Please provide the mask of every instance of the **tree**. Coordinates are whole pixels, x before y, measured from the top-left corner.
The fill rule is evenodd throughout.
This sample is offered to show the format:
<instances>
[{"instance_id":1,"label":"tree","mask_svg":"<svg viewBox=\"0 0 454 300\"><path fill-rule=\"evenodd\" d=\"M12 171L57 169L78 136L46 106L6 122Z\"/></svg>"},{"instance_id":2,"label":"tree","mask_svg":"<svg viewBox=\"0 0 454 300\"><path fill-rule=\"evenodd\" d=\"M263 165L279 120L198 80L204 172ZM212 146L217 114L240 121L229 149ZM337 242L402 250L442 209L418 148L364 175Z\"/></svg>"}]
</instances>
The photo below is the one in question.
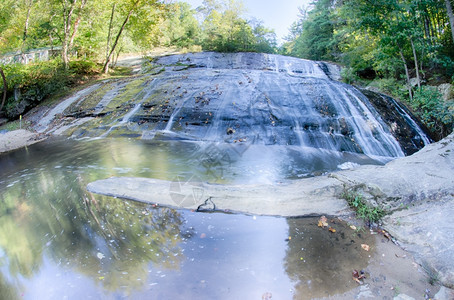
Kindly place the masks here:
<instances>
[{"instance_id":1,"label":"tree","mask_svg":"<svg viewBox=\"0 0 454 300\"><path fill-rule=\"evenodd\" d=\"M2 102L0 106L0 113L2 110L6 100L8 87L6 77L4 73L3 68L0 67L0 74L2 78L3 82L3 95Z\"/></svg>"},{"instance_id":2,"label":"tree","mask_svg":"<svg viewBox=\"0 0 454 300\"><path fill-rule=\"evenodd\" d=\"M1 34L0 41L0 49L2 48L7 51L14 50L24 50L25 46L25 42L28 32L30 21L31 5L33 4L32 0L25 0L17 1L5 0L0 2L0 30Z\"/></svg>"},{"instance_id":3,"label":"tree","mask_svg":"<svg viewBox=\"0 0 454 300\"><path fill-rule=\"evenodd\" d=\"M254 40L253 48L255 52L266 53L275 53L277 48L277 44L276 35L274 30L269 29L264 26L262 21L257 20L252 22L252 33L254 36L255 42Z\"/></svg>"},{"instance_id":4,"label":"tree","mask_svg":"<svg viewBox=\"0 0 454 300\"><path fill-rule=\"evenodd\" d=\"M132 4L120 28L117 34L114 42L110 50L103 67L103 73L108 73L109 69L109 65L112 57L112 55L117 45L122 33L132 14L138 5L140 1L141 0L135 0Z\"/></svg>"},{"instance_id":5,"label":"tree","mask_svg":"<svg viewBox=\"0 0 454 300\"><path fill-rule=\"evenodd\" d=\"M451 0L445 0L445 4L450 25L452 37L453 43L454 41L454 16L452 7Z\"/></svg>"},{"instance_id":6,"label":"tree","mask_svg":"<svg viewBox=\"0 0 454 300\"><path fill-rule=\"evenodd\" d=\"M225 52L232 52L236 50L238 42L240 42L234 38L240 36L239 32L243 30L244 33L245 20L240 17L244 10L242 2L240 2L233 0L225 0L221 1L213 0L205 0L202 7L200 9L203 13L205 17L202 24L203 34L204 32L203 45L204 49Z\"/></svg>"},{"instance_id":7,"label":"tree","mask_svg":"<svg viewBox=\"0 0 454 300\"><path fill-rule=\"evenodd\" d=\"M261 22L255 20L249 21L241 17L244 11L244 7L242 1L228 0L205 0L202 5L198 10L203 14L204 18L202 24L202 45L205 50L225 52L250 51L275 52L276 40L274 32L264 27Z\"/></svg>"},{"instance_id":8,"label":"tree","mask_svg":"<svg viewBox=\"0 0 454 300\"><path fill-rule=\"evenodd\" d=\"M26 18L24 26L22 42L21 52L23 52L25 48L25 43L28 36L29 27L30 21L30 17L33 4L33 0L24 0L27 8Z\"/></svg>"},{"instance_id":9,"label":"tree","mask_svg":"<svg viewBox=\"0 0 454 300\"><path fill-rule=\"evenodd\" d=\"M78 0L60 0L62 7L63 30L62 57L64 64L65 69L68 69L69 59L69 52L73 45L74 39L77 33L81 19L83 10L88 0L81 0L80 6L76 6ZM78 13L75 23L72 22L73 14L76 13L78 7Z\"/></svg>"},{"instance_id":10,"label":"tree","mask_svg":"<svg viewBox=\"0 0 454 300\"><path fill-rule=\"evenodd\" d=\"M107 73L109 70L109 65L111 62L113 53L118 45L121 37L129 23L131 23L130 33L134 38L136 43L148 46L156 41L157 44L157 30L152 30L151 26L157 26L159 17L163 11L164 5L157 0L126 0L120 7L119 12L123 20L110 49L103 67L103 73Z\"/></svg>"},{"instance_id":11,"label":"tree","mask_svg":"<svg viewBox=\"0 0 454 300\"><path fill-rule=\"evenodd\" d=\"M174 45L180 47L187 47L199 44L201 36L201 29L195 16L196 12L192 9L190 5L184 2L178 2L170 7L167 16L163 22L161 30L162 34L162 38L161 43L167 46Z\"/></svg>"},{"instance_id":12,"label":"tree","mask_svg":"<svg viewBox=\"0 0 454 300\"><path fill-rule=\"evenodd\" d=\"M332 60L335 46L334 45L334 29L332 11L332 0L320 0L315 3L314 8L302 16L304 19L299 23L295 23L293 31L290 35L297 35L289 49L288 54L299 57L316 60Z\"/></svg>"}]
</instances>

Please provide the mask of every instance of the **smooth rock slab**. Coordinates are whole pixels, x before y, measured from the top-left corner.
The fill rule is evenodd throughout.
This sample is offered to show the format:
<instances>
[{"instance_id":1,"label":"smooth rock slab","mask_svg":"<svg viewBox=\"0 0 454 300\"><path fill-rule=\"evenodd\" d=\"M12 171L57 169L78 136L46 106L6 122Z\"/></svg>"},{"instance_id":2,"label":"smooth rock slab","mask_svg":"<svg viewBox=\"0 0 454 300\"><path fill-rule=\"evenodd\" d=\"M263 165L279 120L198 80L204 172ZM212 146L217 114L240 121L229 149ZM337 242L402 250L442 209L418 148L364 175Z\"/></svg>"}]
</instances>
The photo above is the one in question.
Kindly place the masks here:
<instances>
[{"instance_id":1,"label":"smooth rock slab","mask_svg":"<svg viewBox=\"0 0 454 300\"><path fill-rule=\"evenodd\" d=\"M385 219L385 227L400 243L406 250L411 252L426 271L432 280L438 280L450 288L454 288L454 223L452 223L451 218L454 214L454 204L453 200L439 203L429 202L400 211L394 213Z\"/></svg>"},{"instance_id":2,"label":"smooth rock slab","mask_svg":"<svg viewBox=\"0 0 454 300\"><path fill-rule=\"evenodd\" d=\"M342 192L342 184L335 179L327 178L320 180L315 177L285 185L223 185L195 182L174 182L156 179L123 177L119 178L114 177L105 180L101 180L90 183L87 187L88 191L109 196L119 197L142 202L173 207L197 210L209 198L214 204L214 210L223 211L230 211L262 215L295 216L317 214L341 215L348 211L348 205L343 201L339 201L334 195Z\"/></svg>"}]
</instances>

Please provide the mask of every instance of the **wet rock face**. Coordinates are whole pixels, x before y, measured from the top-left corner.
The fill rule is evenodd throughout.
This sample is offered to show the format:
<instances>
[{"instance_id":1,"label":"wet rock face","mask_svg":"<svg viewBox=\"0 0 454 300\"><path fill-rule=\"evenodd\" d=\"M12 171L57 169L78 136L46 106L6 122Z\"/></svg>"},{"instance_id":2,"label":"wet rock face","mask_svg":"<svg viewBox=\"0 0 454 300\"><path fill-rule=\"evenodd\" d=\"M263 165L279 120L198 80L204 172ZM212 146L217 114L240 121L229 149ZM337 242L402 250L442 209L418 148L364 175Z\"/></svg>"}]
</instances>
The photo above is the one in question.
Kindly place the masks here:
<instances>
[{"instance_id":1,"label":"wet rock face","mask_svg":"<svg viewBox=\"0 0 454 300\"><path fill-rule=\"evenodd\" d=\"M88 96L80 97L64 113L69 116L104 116L101 121L97 118L67 132L76 137L113 136L117 135L138 136L147 139L165 138L217 142L294 146L338 152L358 153L376 157L394 157L403 156L404 152L393 134L398 137L407 136L405 123L397 123L398 131L394 127L394 119L382 118L377 110L362 93L353 87L333 80L339 78L339 70L335 65L275 55L248 53L227 54L217 53L190 54L161 57L154 61L154 73L128 80L104 83ZM404 146L405 153L409 153L423 144L414 143L413 148Z\"/></svg>"},{"instance_id":2,"label":"wet rock face","mask_svg":"<svg viewBox=\"0 0 454 300\"><path fill-rule=\"evenodd\" d=\"M421 128L422 125L417 122L415 117L402 106L393 99L391 97L368 90L360 90L369 100L376 110L380 113L381 117L389 127L394 137L396 138L405 154L410 155L418 151L426 144L432 141L427 137L425 137L426 133L428 135L427 131Z\"/></svg>"}]
</instances>

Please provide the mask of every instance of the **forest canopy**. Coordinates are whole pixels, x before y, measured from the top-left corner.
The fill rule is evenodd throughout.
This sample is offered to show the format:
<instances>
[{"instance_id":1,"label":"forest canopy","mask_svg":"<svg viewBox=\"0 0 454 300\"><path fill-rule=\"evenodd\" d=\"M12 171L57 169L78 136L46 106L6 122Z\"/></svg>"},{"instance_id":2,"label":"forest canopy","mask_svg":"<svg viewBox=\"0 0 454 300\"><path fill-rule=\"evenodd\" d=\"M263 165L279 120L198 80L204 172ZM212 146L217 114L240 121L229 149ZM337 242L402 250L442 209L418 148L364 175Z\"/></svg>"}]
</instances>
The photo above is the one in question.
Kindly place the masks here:
<instances>
[{"instance_id":1,"label":"forest canopy","mask_svg":"<svg viewBox=\"0 0 454 300\"><path fill-rule=\"evenodd\" d=\"M8 117L15 117L53 93L76 81L80 75L92 74L98 70L107 73L121 53L139 52L146 53L155 47L173 47L183 51L255 52L276 53L314 60L328 60L344 65L343 78L348 83L372 87L400 99L415 111L428 127L440 137L451 133L454 120L454 103L443 100L438 90L433 87L442 83L452 83L454 74L454 19L451 0L314 0L307 8L300 8L300 17L291 27L285 43L278 48L275 31L265 27L262 21L254 19L250 20L244 18L245 10L242 0L204 0L201 6L194 8L182 1L154 0L2 0L0 4L0 55L25 53L31 49L45 47L58 50L59 56L46 64L37 64L30 66L0 65L1 74L0 88L7 90L8 99L0 100L0 113L4 106ZM22 88L24 97L29 97L26 106L18 110L13 95L13 88Z\"/></svg>"},{"instance_id":2,"label":"forest canopy","mask_svg":"<svg viewBox=\"0 0 454 300\"><path fill-rule=\"evenodd\" d=\"M186 2L173 2L152 0L5 0L0 3L0 53L15 52L25 52L30 49L62 46L62 58L66 64L70 58L85 58L108 61L110 52L114 55L121 52L146 51L158 46L176 46L182 48L221 51L238 51L275 52L277 44L275 32L265 27L261 21L247 20L241 16L245 13L243 2L235 0L205 0L201 6L194 10Z\"/></svg>"}]
</instances>

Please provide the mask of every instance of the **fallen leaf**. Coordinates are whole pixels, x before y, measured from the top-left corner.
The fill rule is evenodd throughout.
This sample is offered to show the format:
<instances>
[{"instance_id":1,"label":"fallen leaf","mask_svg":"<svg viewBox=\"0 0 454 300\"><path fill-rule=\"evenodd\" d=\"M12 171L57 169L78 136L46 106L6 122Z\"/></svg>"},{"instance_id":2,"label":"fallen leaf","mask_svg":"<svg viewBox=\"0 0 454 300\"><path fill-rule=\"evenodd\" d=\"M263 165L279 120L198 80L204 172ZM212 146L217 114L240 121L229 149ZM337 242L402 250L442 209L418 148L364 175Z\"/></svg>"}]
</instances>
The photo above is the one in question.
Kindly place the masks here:
<instances>
[{"instance_id":1,"label":"fallen leaf","mask_svg":"<svg viewBox=\"0 0 454 300\"><path fill-rule=\"evenodd\" d=\"M353 277L351 278L359 284L364 284L357 278Z\"/></svg>"},{"instance_id":2,"label":"fallen leaf","mask_svg":"<svg viewBox=\"0 0 454 300\"><path fill-rule=\"evenodd\" d=\"M329 231L333 233L337 232L335 231L337 230L331 227L329 227Z\"/></svg>"},{"instance_id":3,"label":"fallen leaf","mask_svg":"<svg viewBox=\"0 0 454 300\"><path fill-rule=\"evenodd\" d=\"M365 251L369 251L370 250L370 246L366 244L361 244L361 246Z\"/></svg>"},{"instance_id":4,"label":"fallen leaf","mask_svg":"<svg viewBox=\"0 0 454 300\"><path fill-rule=\"evenodd\" d=\"M325 216L321 216L318 222L318 227L324 227L328 226L327 218Z\"/></svg>"},{"instance_id":5,"label":"fallen leaf","mask_svg":"<svg viewBox=\"0 0 454 300\"><path fill-rule=\"evenodd\" d=\"M377 231L382 234L389 240L391 240L391 237L389 233L384 230L381 229Z\"/></svg>"},{"instance_id":6,"label":"fallen leaf","mask_svg":"<svg viewBox=\"0 0 454 300\"><path fill-rule=\"evenodd\" d=\"M350 228L353 230L357 230L357 227L353 225L350 225Z\"/></svg>"},{"instance_id":7,"label":"fallen leaf","mask_svg":"<svg viewBox=\"0 0 454 300\"><path fill-rule=\"evenodd\" d=\"M366 278L366 277L363 271L359 272L357 270L353 270L352 275L352 279L358 283L358 284L362 284L364 283L359 280L364 279Z\"/></svg>"}]
</instances>

